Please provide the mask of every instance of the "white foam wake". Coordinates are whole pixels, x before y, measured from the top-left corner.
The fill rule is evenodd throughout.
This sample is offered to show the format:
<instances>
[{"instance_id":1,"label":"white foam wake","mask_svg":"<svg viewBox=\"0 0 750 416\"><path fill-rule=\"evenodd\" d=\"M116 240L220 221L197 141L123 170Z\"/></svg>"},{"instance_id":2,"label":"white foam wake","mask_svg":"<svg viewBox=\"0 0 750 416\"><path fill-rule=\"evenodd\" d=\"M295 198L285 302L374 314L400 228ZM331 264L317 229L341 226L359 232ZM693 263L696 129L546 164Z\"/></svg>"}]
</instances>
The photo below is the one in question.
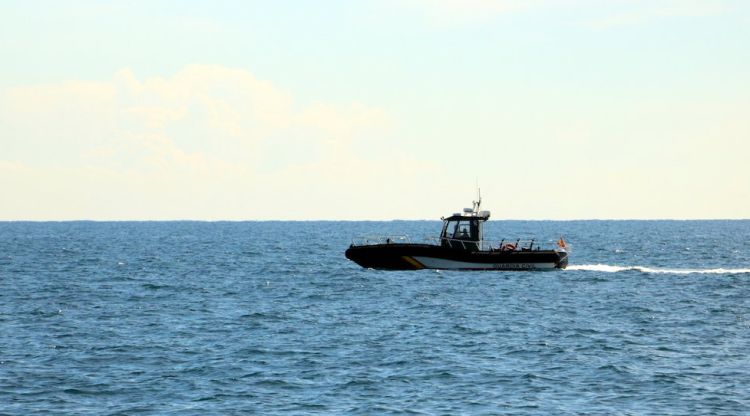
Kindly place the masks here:
<instances>
[{"instance_id":1,"label":"white foam wake","mask_svg":"<svg viewBox=\"0 0 750 416\"><path fill-rule=\"evenodd\" d=\"M723 268L709 269L680 269L656 268L641 266L619 266L600 264L593 264L589 265L570 265L565 270L574 270L595 271L613 273L632 270L639 271L644 273L663 274L741 274L750 273L750 268L728 269Z\"/></svg>"}]
</instances>

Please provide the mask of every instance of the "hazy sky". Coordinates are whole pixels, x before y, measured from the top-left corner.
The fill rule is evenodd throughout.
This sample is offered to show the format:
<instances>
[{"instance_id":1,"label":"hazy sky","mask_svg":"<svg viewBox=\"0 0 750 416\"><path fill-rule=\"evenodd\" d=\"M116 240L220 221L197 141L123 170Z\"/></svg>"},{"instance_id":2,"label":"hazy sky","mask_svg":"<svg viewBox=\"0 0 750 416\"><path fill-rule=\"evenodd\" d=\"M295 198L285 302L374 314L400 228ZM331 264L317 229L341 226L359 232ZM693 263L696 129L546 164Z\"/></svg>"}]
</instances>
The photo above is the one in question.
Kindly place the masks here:
<instances>
[{"instance_id":1,"label":"hazy sky","mask_svg":"<svg viewBox=\"0 0 750 416\"><path fill-rule=\"evenodd\" d=\"M151 1L2 1L0 10L0 220L117 219L434 219L470 205L478 179L486 207L496 219L661 218L750 218L750 2L725 0L613 0Z\"/></svg>"}]
</instances>

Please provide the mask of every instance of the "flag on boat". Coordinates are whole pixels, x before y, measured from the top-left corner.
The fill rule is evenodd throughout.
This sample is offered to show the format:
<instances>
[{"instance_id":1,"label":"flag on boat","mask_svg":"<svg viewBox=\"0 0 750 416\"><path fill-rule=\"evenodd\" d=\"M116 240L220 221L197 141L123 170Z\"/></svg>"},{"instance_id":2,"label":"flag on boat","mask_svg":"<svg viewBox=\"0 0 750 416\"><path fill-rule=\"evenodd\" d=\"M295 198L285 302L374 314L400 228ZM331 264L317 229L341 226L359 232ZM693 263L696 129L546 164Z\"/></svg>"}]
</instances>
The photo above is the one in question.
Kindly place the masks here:
<instances>
[{"instance_id":1,"label":"flag on boat","mask_svg":"<svg viewBox=\"0 0 750 416\"><path fill-rule=\"evenodd\" d=\"M557 242L557 244L562 250L567 249L567 246L562 236L561 237Z\"/></svg>"}]
</instances>

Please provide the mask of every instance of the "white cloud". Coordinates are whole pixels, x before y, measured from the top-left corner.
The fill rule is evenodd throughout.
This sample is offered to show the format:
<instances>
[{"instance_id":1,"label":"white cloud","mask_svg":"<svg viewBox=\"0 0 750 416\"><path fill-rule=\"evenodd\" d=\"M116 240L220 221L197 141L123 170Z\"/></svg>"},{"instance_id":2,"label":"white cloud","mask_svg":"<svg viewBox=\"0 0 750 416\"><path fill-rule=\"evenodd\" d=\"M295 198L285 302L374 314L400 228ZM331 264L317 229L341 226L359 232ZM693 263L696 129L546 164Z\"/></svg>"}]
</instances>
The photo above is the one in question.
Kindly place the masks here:
<instances>
[{"instance_id":1,"label":"white cloud","mask_svg":"<svg viewBox=\"0 0 750 416\"><path fill-rule=\"evenodd\" d=\"M0 207L0 219L46 219L69 218L124 219L190 218L205 219L289 218L293 219L347 217L347 212L331 213L330 199L347 195L350 212L359 212L359 217L377 216L363 204L372 201L370 194L384 183L400 183L411 187L430 172L430 163L407 159L394 148L386 160L356 153L352 144L361 140L377 140L388 131L389 119L385 111L362 104L336 105L322 101L306 107L297 107L291 95L243 70L214 66L190 65L169 78L138 79L129 69L121 70L108 82L79 81L18 87L5 91L0 98L0 143L5 150L0 156L0 184L16 202ZM270 202L287 207L284 212L267 212L265 207Z\"/></svg>"}]
</instances>

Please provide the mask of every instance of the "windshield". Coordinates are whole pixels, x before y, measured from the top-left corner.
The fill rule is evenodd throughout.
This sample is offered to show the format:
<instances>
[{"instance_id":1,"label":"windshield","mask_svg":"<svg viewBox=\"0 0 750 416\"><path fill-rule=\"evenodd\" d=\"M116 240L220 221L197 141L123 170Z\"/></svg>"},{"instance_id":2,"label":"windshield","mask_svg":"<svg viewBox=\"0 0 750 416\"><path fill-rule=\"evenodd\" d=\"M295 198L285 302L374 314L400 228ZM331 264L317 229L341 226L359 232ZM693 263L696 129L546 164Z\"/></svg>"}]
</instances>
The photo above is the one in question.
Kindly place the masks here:
<instances>
[{"instance_id":1,"label":"windshield","mask_svg":"<svg viewBox=\"0 0 750 416\"><path fill-rule=\"evenodd\" d=\"M443 231L442 238L457 239L476 241L479 241L479 221L475 219L467 219L465 220L458 220L446 221Z\"/></svg>"}]
</instances>

